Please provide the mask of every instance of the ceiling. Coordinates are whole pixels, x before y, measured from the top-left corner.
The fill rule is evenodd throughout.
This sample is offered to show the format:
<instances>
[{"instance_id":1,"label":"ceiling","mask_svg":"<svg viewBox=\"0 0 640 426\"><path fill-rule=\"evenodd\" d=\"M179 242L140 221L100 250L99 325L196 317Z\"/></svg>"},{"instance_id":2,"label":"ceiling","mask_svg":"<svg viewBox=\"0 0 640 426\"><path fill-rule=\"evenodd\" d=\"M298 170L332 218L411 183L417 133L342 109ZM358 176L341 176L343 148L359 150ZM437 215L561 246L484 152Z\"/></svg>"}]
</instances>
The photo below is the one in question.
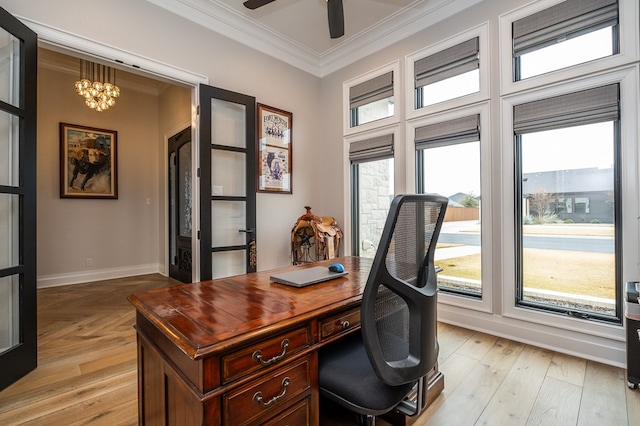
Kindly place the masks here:
<instances>
[{"instance_id":1,"label":"ceiling","mask_svg":"<svg viewBox=\"0 0 640 426\"><path fill-rule=\"evenodd\" d=\"M345 28L345 35L338 39L331 39L328 32L326 0L277 0L253 11L243 7L244 0L147 0L147 1L194 22L320 77L335 71L481 1L477 0L343 0Z\"/></svg>"}]
</instances>

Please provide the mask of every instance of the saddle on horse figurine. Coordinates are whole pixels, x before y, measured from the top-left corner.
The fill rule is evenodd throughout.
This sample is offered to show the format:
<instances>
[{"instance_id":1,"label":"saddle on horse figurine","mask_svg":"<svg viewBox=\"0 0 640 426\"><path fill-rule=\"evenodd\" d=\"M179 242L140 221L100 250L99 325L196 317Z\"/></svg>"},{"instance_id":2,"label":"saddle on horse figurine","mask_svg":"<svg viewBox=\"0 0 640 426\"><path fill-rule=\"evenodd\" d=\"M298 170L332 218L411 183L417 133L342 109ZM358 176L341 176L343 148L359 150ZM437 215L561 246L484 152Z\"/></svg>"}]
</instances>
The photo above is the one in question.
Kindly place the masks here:
<instances>
[{"instance_id":1,"label":"saddle on horse figurine","mask_svg":"<svg viewBox=\"0 0 640 426\"><path fill-rule=\"evenodd\" d=\"M328 259L332 259L339 256L339 246L343 233L334 217L326 216L319 217L311 213L311 207L305 205L306 213L298 218L291 232L291 256L293 264L305 263Z\"/></svg>"}]
</instances>

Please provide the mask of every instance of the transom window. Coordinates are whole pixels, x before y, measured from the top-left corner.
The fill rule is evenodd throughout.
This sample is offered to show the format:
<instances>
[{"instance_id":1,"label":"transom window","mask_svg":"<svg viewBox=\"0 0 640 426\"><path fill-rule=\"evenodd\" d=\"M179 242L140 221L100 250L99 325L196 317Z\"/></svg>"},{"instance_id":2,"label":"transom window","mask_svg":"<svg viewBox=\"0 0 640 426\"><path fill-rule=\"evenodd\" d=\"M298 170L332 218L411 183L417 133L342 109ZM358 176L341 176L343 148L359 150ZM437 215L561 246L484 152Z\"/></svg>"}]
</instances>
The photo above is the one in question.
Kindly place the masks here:
<instances>
[{"instance_id":1,"label":"transom window","mask_svg":"<svg viewBox=\"0 0 640 426\"><path fill-rule=\"evenodd\" d=\"M351 128L392 116L394 115L394 101L393 70L379 76L349 88L350 127Z\"/></svg>"},{"instance_id":2,"label":"transom window","mask_svg":"<svg viewBox=\"0 0 640 426\"><path fill-rule=\"evenodd\" d=\"M619 53L618 0L567 0L514 22L512 26L513 36L514 82L554 71Z\"/></svg>"}]
</instances>

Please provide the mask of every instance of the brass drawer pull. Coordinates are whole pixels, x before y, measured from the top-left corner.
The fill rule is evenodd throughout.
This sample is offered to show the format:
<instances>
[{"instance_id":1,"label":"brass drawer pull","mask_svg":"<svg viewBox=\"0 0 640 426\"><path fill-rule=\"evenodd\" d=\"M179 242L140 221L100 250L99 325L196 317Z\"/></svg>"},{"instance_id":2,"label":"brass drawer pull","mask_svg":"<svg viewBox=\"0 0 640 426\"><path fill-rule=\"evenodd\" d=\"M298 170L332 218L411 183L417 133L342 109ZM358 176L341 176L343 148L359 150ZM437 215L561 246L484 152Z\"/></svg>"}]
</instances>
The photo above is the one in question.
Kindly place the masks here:
<instances>
[{"instance_id":1,"label":"brass drawer pull","mask_svg":"<svg viewBox=\"0 0 640 426\"><path fill-rule=\"evenodd\" d=\"M277 355L267 360L263 360L261 350L257 350L253 352L252 357L254 361L259 362L263 366L268 366L272 364L281 360L285 356L289 343L289 339L284 339L281 344L282 351L280 355Z\"/></svg>"},{"instance_id":2,"label":"brass drawer pull","mask_svg":"<svg viewBox=\"0 0 640 426\"><path fill-rule=\"evenodd\" d=\"M344 320L339 324L344 328L342 329L347 329L350 325L349 321L348 320Z\"/></svg>"},{"instance_id":3,"label":"brass drawer pull","mask_svg":"<svg viewBox=\"0 0 640 426\"><path fill-rule=\"evenodd\" d=\"M256 392L253 397L253 402L262 406L266 408L275 403L286 395L286 390L290 383L289 377L285 377L282 382L282 392L278 395L265 402L263 400L262 392L260 391Z\"/></svg>"}]
</instances>

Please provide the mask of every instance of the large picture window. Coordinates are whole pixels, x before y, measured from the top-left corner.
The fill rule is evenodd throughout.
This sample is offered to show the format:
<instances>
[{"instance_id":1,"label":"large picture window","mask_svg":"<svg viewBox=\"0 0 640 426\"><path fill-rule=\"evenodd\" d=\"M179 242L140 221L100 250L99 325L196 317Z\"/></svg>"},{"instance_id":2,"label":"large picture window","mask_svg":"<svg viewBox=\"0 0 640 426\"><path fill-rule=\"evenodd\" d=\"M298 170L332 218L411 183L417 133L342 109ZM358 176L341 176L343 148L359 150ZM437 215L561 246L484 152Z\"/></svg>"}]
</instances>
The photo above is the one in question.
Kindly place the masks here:
<instances>
[{"instance_id":1,"label":"large picture window","mask_svg":"<svg viewBox=\"0 0 640 426\"><path fill-rule=\"evenodd\" d=\"M351 220L352 226L352 254L364 257L373 258L377 249L389 208L394 195L394 187L393 134L370 138L350 143L349 156L351 168L352 216Z\"/></svg>"},{"instance_id":2,"label":"large picture window","mask_svg":"<svg viewBox=\"0 0 640 426\"><path fill-rule=\"evenodd\" d=\"M436 193L449 197L449 203L435 253L436 266L442 269L438 276L439 289L446 292L475 297L480 297L482 293L481 215L480 138L480 115L472 115L415 128L417 192L422 193Z\"/></svg>"},{"instance_id":3,"label":"large picture window","mask_svg":"<svg viewBox=\"0 0 640 426\"><path fill-rule=\"evenodd\" d=\"M517 105L513 109L515 165L516 237L516 297L518 306L541 309L582 318L615 321L621 321L620 273L621 269L620 156L619 84L613 84Z\"/></svg>"}]
</instances>

